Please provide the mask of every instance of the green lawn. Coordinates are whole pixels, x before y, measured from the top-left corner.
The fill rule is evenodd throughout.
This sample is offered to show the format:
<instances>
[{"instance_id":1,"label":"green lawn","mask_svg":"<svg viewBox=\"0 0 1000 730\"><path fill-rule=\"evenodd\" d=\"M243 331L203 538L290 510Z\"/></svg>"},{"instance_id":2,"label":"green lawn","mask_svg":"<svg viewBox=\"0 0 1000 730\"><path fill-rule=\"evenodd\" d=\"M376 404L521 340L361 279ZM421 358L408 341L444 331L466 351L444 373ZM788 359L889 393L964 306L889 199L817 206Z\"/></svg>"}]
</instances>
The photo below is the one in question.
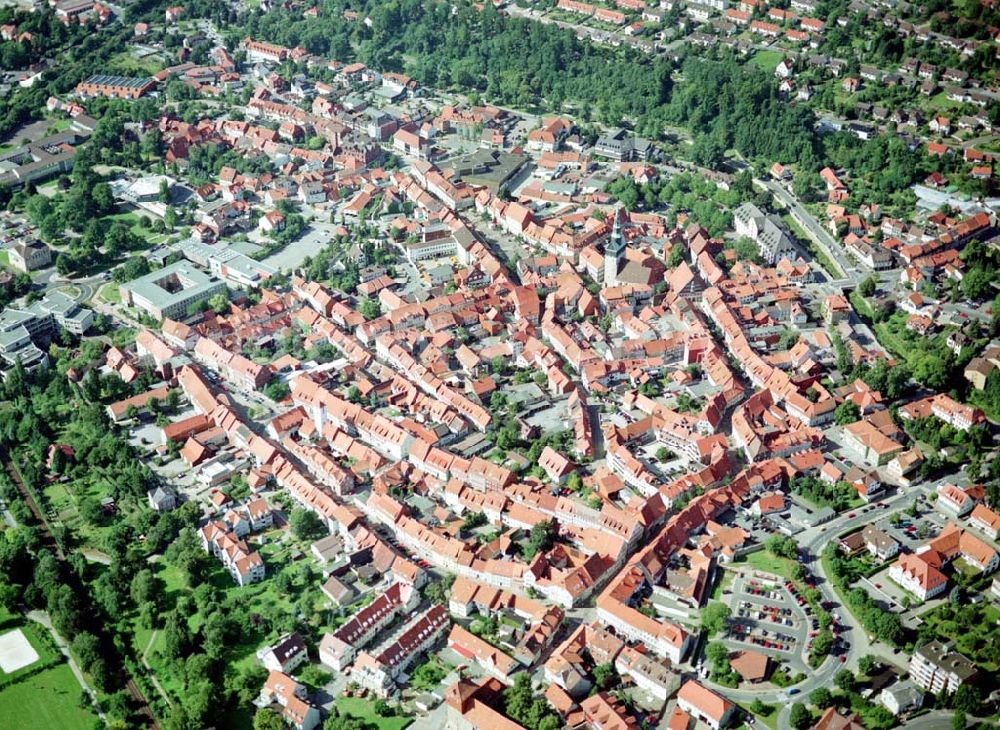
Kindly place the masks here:
<instances>
[{"instance_id":1,"label":"green lawn","mask_svg":"<svg viewBox=\"0 0 1000 730\"><path fill-rule=\"evenodd\" d=\"M103 301L110 304L117 304L121 303L121 295L119 285L113 282L104 285L100 290L98 294L99 298Z\"/></svg>"},{"instance_id":2,"label":"green lawn","mask_svg":"<svg viewBox=\"0 0 1000 730\"><path fill-rule=\"evenodd\" d=\"M788 580L792 578L792 567L795 563L791 560L773 555L767 550L760 550L750 554L746 558L746 563L755 569L760 571L772 573Z\"/></svg>"},{"instance_id":3,"label":"green lawn","mask_svg":"<svg viewBox=\"0 0 1000 730\"><path fill-rule=\"evenodd\" d=\"M842 275L840 267L833 263L822 250L815 244L789 212L785 212L782 216L782 219L799 242L805 249L809 251L826 272L835 278Z\"/></svg>"},{"instance_id":4,"label":"green lawn","mask_svg":"<svg viewBox=\"0 0 1000 730\"><path fill-rule=\"evenodd\" d=\"M953 101L949 99L947 91L942 90L941 92L931 97L927 101L927 107L932 111L946 111L961 106L958 102Z\"/></svg>"},{"instance_id":5,"label":"green lawn","mask_svg":"<svg viewBox=\"0 0 1000 730\"><path fill-rule=\"evenodd\" d=\"M0 724L7 730L37 730L41 728L58 728L62 730L91 730L97 718L90 709L80 709L79 700L82 690L67 664L61 664L0 691Z\"/></svg>"},{"instance_id":6,"label":"green lawn","mask_svg":"<svg viewBox=\"0 0 1000 730\"><path fill-rule=\"evenodd\" d=\"M808 494L801 491L796 493L797 497L814 509L818 510L828 506L839 512L844 512L864 506L864 501L852 487L842 484L838 485L837 490L849 495L847 498L840 497L835 497L836 501L827 502L826 500L818 501ZM837 510L837 506L843 504L843 509ZM846 502L840 501L846 499Z\"/></svg>"},{"instance_id":7,"label":"green lawn","mask_svg":"<svg viewBox=\"0 0 1000 730\"><path fill-rule=\"evenodd\" d=\"M767 50L760 50L750 59L749 63L755 65L769 73L773 73L777 66L785 55L779 51Z\"/></svg>"},{"instance_id":8,"label":"green lawn","mask_svg":"<svg viewBox=\"0 0 1000 730\"><path fill-rule=\"evenodd\" d=\"M731 571L721 571L721 577L716 583L712 590L711 599L714 600L721 600L721 597L724 590L732 586L735 579L735 573Z\"/></svg>"},{"instance_id":9,"label":"green lawn","mask_svg":"<svg viewBox=\"0 0 1000 730\"><path fill-rule=\"evenodd\" d=\"M73 123L73 119L61 117L63 118L50 118L50 124L46 130L53 134L62 132L69 128Z\"/></svg>"},{"instance_id":10,"label":"green lawn","mask_svg":"<svg viewBox=\"0 0 1000 730\"><path fill-rule=\"evenodd\" d=\"M89 522L83 518L81 507L86 501L98 502L108 494L109 486L101 474L93 472L64 483L57 482L47 485L43 491L45 498L56 514L55 520L71 530L75 537L82 545L100 546L112 528L111 520L99 524ZM119 504L119 509L133 509L133 504ZM141 503L136 509L143 510Z\"/></svg>"},{"instance_id":11,"label":"green lawn","mask_svg":"<svg viewBox=\"0 0 1000 730\"><path fill-rule=\"evenodd\" d=\"M0 250L0 266L7 268L9 267L9 251L4 249L5 250Z\"/></svg>"},{"instance_id":12,"label":"green lawn","mask_svg":"<svg viewBox=\"0 0 1000 730\"><path fill-rule=\"evenodd\" d=\"M156 244L160 243L168 237L165 234L157 233L150 227L143 227L139 225L140 215L132 211L107 216L107 220L114 221L121 221L129 224L132 232L139 237L151 244ZM149 222L152 223L152 218Z\"/></svg>"},{"instance_id":13,"label":"green lawn","mask_svg":"<svg viewBox=\"0 0 1000 730\"><path fill-rule=\"evenodd\" d=\"M781 706L780 704L766 704L768 710L766 714L754 715L750 710L750 703L739 705L748 715L752 715L759 721L772 730L777 730L777 721Z\"/></svg>"},{"instance_id":14,"label":"green lawn","mask_svg":"<svg viewBox=\"0 0 1000 730\"><path fill-rule=\"evenodd\" d=\"M850 302L858 313L871 320L874 316L874 312L871 306L865 298L855 289L849 295Z\"/></svg>"},{"instance_id":15,"label":"green lawn","mask_svg":"<svg viewBox=\"0 0 1000 730\"><path fill-rule=\"evenodd\" d=\"M153 75L162 69L162 64L154 57L138 58L129 51L124 51L112 58L108 67L108 72L120 73L128 75L134 74L137 75Z\"/></svg>"},{"instance_id":16,"label":"green lawn","mask_svg":"<svg viewBox=\"0 0 1000 730\"><path fill-rule=\"evenodd\" d=\"M406 717L381 717L374 712L374 702L365 699L357 698L337 697L335 701L336 706L342 715L350 715L375 726L380 730L401 730L412 723L412 718Z\"/></svg>"}]
</instances>

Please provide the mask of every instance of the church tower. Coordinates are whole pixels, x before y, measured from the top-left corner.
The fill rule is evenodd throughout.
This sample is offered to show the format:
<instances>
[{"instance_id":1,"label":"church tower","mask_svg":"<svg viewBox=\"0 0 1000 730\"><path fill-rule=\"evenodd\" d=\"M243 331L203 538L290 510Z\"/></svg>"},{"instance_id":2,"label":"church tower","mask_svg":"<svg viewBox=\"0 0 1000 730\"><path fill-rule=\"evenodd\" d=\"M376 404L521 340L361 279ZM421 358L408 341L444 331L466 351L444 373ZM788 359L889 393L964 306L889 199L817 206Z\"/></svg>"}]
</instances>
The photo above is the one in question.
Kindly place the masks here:
<instances>
[{"instance_id":1,"label":"church tower","mask_svg":"<svg viewBox=\"0 0 1000 730\"><path fill-rule=\"evenodd\" d=\"M621 208L615 208L613 228L609 239L605 246L604 259L604 287L617 285L617 279L625 254L626 246L621 228Z\"/></svg>"}]
</instances>

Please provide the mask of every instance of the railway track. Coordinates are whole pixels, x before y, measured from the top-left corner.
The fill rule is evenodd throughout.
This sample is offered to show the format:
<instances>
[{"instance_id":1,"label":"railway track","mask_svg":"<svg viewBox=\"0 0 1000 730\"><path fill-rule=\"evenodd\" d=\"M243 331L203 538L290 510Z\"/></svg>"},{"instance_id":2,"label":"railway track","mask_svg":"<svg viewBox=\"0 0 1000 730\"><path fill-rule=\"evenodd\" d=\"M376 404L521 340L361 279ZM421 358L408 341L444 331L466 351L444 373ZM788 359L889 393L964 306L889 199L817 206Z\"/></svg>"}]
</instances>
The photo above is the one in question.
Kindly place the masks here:
<instances>
[{"instance_id":1,"label":"railway track","mask_svg":"<svg viewBox=\"0 0 1000 730\"><path fill-rule=\"evenodd\" d=\"M3 462L4 468L39 525L40 542L55 555L60 563L66 563L66 555L52 534L47 518L31 491L25 485L6 448L0 445L0 458ZM159 724L146 698L132 677L127 675L126 688L138 708L138 712L146 718L146 727L152 730L160 730ZM85 588L75 572L70 566L66 565L65 576L77 594L82 594Z\"/></svg>"}]
</instances>

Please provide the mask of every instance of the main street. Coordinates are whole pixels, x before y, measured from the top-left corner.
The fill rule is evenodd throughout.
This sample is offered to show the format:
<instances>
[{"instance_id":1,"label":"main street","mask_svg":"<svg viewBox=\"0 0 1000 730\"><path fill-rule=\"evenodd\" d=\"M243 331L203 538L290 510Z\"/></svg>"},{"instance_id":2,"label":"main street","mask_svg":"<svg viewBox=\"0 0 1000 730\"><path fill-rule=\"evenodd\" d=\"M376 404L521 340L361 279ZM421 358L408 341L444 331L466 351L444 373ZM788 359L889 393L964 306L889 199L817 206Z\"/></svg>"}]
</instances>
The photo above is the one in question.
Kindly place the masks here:
<instances>
[{"instance_id":1,"label":"main street","mask_svg":"<svg viewBox=\"0 0 1000 730\"><path fill-rule=\"evenodd\" d=\"M796 197L776 182L772 180L754 180L757 185L766 189L784 205L814 243L840 270L829 272L832 277L842 276L847 280L857 283L867 274L850 261L842 247L837 243L809 211L805 209Z\"/></svg>"}]
</instances>

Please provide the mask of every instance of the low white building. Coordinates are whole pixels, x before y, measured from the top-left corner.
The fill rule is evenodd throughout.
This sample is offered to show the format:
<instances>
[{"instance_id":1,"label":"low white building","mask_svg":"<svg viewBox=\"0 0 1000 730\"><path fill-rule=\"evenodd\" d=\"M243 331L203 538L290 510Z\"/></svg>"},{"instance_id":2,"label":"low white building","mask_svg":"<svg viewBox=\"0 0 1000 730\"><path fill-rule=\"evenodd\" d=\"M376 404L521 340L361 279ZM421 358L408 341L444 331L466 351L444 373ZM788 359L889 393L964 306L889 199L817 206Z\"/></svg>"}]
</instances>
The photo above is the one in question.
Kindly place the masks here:
<instances>
[{"instance_id":1,"label":"low white building","mask_svg":"<svg viewBox=\"0 0 1000 730\"><path fill-rule=\"evenodd\" d=\"M879 696L879 702L895 716L918 709L922 706L924 691L909 680L904 680L884 689Z\"/></svg>"}]
</instances>

